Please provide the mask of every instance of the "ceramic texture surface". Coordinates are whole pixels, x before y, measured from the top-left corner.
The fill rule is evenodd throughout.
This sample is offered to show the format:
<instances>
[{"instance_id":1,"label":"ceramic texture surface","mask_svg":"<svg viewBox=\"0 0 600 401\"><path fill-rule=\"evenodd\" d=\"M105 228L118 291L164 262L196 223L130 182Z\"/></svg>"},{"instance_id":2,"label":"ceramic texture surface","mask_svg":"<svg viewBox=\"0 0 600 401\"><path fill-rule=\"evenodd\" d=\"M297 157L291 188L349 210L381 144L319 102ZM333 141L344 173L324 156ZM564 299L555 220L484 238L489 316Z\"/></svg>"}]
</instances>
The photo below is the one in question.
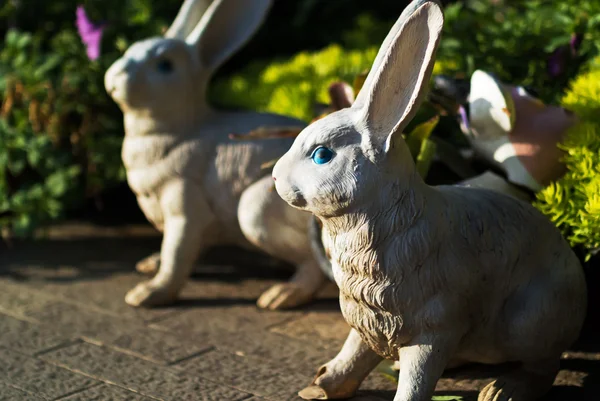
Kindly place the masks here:
<instances>
[{"instance_id":1,"label":"ceramic texture surface","mask_svg":"<svg viewBox=\"0 0 600 401\"><path fill-rule=\"evenodd\" d=\"M331 114L305 128L273 170L277 191L291 206L314 213L323 224L323 246L331 256L334 278L339 288L342 314L353 329L339 354L319 370L312 384L299 393L305 399L345 398L352 395L371 369L383 358L399 360L400 374L395 401L429 401L443 370L467 362L494 364L510 361L523 362L520 367L488 385L480 394L480 401L533 401L549 390L557 373L560 355L578 336L586 311L586 284L579 260L553 224L528 203L492 190L451 186L430 187L421 180L401 133L421 104L430 76L443 25L443 12L436 0L415 0L406 8L384 41L364 85L352 106Z\"/></svg>"}]
</instances>

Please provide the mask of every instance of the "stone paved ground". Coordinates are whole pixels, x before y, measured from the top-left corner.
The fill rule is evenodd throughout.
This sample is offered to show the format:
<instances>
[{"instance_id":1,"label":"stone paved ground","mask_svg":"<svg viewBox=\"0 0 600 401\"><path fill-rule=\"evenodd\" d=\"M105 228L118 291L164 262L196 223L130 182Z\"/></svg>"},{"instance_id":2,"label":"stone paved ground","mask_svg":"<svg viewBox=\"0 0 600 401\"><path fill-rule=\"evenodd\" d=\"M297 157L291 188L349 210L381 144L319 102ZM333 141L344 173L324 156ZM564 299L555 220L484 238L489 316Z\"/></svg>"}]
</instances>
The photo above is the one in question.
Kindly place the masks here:
<instances>
[{"instance_id":1,"label":"stone paved ground","mask_svg":"<svg viewBox=\"0 0 600 401\"><path fill-rule=\"evenodd\" d=\"M0 249L0 400L136 400L215 400L276 401L297 400L296 392L309 382L317 367L336 353L348 330L340 315L334 285L327 287L317 302L302 309L285 312L266 312L256 309L254 303L260 293L274 283L287 277L290 273L270 267L264 258L228 249L213 252L202 262L184 292L182 301L173 307L151 310L132 309L123 303L124 293L142 278L133 269L134 262L158 249L160 238L147 229L115 230L72 226L52 231L51 240L14 244L11 249ZM556 385L548 401L600 401L600 340L592 335L565 356ZM451 373L439 382L438 394L461 395L467 401L476 399L476 390L494 374L487 369L476 367ZM356 401L392 400L395 385L379 373L373 373L362 386Z\"/></svg>"}]
</instances>

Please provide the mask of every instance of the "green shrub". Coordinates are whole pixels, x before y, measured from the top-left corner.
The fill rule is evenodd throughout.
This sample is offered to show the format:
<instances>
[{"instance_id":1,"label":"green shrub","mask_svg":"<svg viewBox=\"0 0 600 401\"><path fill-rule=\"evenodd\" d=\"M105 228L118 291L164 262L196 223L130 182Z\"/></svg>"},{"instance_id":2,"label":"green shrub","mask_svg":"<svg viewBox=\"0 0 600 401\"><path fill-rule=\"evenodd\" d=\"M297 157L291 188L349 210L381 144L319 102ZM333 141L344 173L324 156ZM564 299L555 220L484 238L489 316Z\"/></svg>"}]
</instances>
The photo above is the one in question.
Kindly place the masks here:
<instances>
[{"instance_id":1,"label":"green shrub","mask_svg":"<svg viewBox=\"0 0 600 401\"><path fill-rule=\"evenodd\" d=\"M108 66L135 40L159 34L175 15L182 0L155 2L148 0L62 0L53 2L4 2L0 7L0 35L7 33L6 26L19 28L4 37L4 46L0 51L0 88L1 94L0 141L0 223L23 234L40 222L60 217L87 197L94 196L125 178L119 155L123 132L121 113L103 90L103 75ZM347 80L368 68L382 40L408 1L373 0L368 2L357 0L322 2L309 0L301 2L276 2L266 23L250 43L227 63L211 85L210 95L213 102L226 107L241 107L292 115L307 121L315 116L314 103L325 103L328 84L335 80ZM550 2L543 0L516 2L505 0L466 0L447 6L445 30L436 71L468 76L475 68L496 72L505 81L534 86L546 101L559 100L568 82L593 55L597 54L600 41L595 33L600 21L600 3L594 0ZM101 56L95 63L88 60L74 25L76 5L83 3L91 20L107 22ZM558 77L548 75L547 62L556 49L567 47L573 33L579 33L584 38L576 57L564 56L567 61ZM448 129L447 121L440 120L439 131ZM429 110L417 122L432 117Z\"/></svg>"},{"instance_id":2,"label":"green shrub","mask_svg":"<svg viewBox=\"0 0 600 401\"><path fill-rule=\"evenodd\" d=\"M77 37L66 32L55 37L50 45L61 51L49 53L43 52L41 41L29 34L11 31L6 35L4 47L0 53L0 90L3 94L0 118L0 204L1 225L10 227L15 235L26 234L36 225L47 220L60 217L68 206L78 204L87 196L93 196L107 186L124 179L120 160L121 126L114 118L113 105L105 98L101 78L102 64L83 62Z\"/></svg>"},{"instance_id":3,"label":"green shrub","mask_svg":"<svg viewBox=\"0 0 600 401\"><path fill-rule=\"evenodd\" d=\"M84 199L96 196L106 188L124 180L125 176L120 157L123 133L121 112L105 92L103 82L104 71L138 35L153 35L166 22L148 11L161 11L161 8L148 8L149 1L122 2L111 0L109 5L90 2L87 10L94 20L99 20L103 13L111 22L102 43L102 57L93 62L88 59L75 27L76 1L49 2L42 7L14 8L14 1L0 7L0 15L17 26L31 31L10 30L6 32L0 54L0 226L9 229L9 234L26 235L39 224L62 217L67 210L81 205Z\"/></svg>"},{"instance_id":4,"label":"green shrub","mask_svg":"<svg viewBox=\"0 0 600 401\"><path fill-rule=\"evenodd\" d=\"M589 258L592 252L600 247L600 120L600 68L599 57L590 71L583 73L575 79L562 101L562 105L578 114L582 121L568 132L566 140L559 146L566 151L564 161L568 170L564 177L538 193L536 206L556 224L573 246L583 248Z\"/></svg>"},{"instance_id":5,"label":"green shrub","mask_svg":"<svg viewBox=\"0 0 600 401\"><path fill-rule=\"evenodd\" d=\"M593 0L582 1L576 0L549 1L541 0L515 1L511 0L468 0L449 5L445 10L446 20L443 38L437 58L455 62L457 71L468 77L478 68L494 73L504 81L534 87L544 101L555 103L559 101L567 84L577 73L581 65L597 54L600 48L600 38L597 34L600 24L600 2ZM580 35L581 44L575 56L571 55L569 44L574 34ZM548 68L549 60L559 64L558 75L551 74Z\"/></svg>"},{"instance_id":6,"label":"green shrub","mask_svg":"<svg viewBox=\"0 0 600 401\"><path fill-rule=\"evenodd\" d=\"M468 77L478 68L497 74L504 81L534 87L544 101L551 102L559 101L568 82L578 72L581 65L599 52L600 40L595 33L600 24L600 2L590 1L582 2L571 0L560 2L533 0L518 2L479 0L468 0L447 6L444 34L438 53L438 67L434 73L444 73ZM300 53L286 60L256 62L231 75L220 77L212 87L211 96L218 104L289 114L305 120L313 118L312 105L325 100L327 84L333 80L347 80L361 70L368 68L381 42L396 18L379 20L370 15L360 15L354 26L343 33L339 43L318 51ZM580 34L582 41L576 55L558 54L553 58L554 53L569 45L574 33ZM560 73L556 76L549 73L548 65L552 59L559 64Z\"/></svg>"},{"instance_id":7,"label":"green shrub","mask_svg":"<svg viewBox=\"0 0 600 401\"><path fill-rule=\"evenodd\" d=\"M378 50L372 46L363 51L357 50L346 51L338 45L332 45L319 52L301 52L288 61L266 63L253 63L239 73L217 80L211 87L211 99L218 104L283 114L293 116L308 122L315 117L314 105L318 103L327 104L329 100L327 92L328 85L336 81L352 82L355 76L369 69Z\"/></svg>"}]
</instances>

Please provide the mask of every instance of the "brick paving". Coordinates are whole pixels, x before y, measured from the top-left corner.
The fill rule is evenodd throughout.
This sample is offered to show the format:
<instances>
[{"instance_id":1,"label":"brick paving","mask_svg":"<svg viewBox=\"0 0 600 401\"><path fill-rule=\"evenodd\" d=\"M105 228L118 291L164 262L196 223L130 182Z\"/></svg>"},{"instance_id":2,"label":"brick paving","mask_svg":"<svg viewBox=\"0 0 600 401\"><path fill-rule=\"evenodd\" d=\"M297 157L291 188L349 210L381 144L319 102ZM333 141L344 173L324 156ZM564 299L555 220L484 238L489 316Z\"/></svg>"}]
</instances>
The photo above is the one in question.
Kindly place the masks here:
<instances>
[{"instance_id":1,"label":"brick paving","mask_svg":"<svg viewBox=\"0 0 600 401\"><path fill-rule=\"evenodd\" d=\"M122 301L126 291L143 278L133 270L134 263L158 249L161 238L147 227L103 228L82 225L71 225L52 229L45 240L20 242L0 251L0 400L139 401L155 400L274 401L300 400L296 393L309 383L318 366L336 354L349 329L341 317L333 283L324 289L319 299L311 305L293 311L269 312L258 310L254 303L259 294L273 284L290 276L288 271L276 267L265 257L231 249L215 250L200 262L180 301L171 307L150 310L130 308ZM565 355L560 373L548 401L600 401L600 339L591 335ZM472 367L448 373L438 384L438 395L459 395L466 401L476 400L476 391L498 373L497 369ZM366 379L355 401L393 400L395 384L375 371Z\"/></svg>"}]
</instances>

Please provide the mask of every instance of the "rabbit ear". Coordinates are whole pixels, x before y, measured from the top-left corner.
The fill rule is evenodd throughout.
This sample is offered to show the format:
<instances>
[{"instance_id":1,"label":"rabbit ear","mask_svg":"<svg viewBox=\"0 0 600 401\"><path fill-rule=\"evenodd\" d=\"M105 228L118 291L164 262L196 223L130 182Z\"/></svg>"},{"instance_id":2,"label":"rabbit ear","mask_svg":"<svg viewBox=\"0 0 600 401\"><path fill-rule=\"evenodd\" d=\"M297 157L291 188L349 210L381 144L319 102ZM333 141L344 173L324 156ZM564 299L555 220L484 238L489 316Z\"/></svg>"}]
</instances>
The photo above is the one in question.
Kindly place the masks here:
<instances>
[{"instance_id":1,"label":"rabbit ear","mask_svg":"<svg viewBox=\"0 0 600 401\"><path fill-rule=\"evenodd\" d=\"M249 40L263 21L269 10L272 3L272 0L214 0L202 18L186 40L190 44L195 45L199 52L202 65L206 68L213 71Z\"/></svg>"},{"instance_id":2,"label":"rabbit ear","mask_svg":"<svg viewBox=\"0 0 600 401\"><path fill-rule=\"evenodd\" d=\"M352 107L358 111L362 122L368 129L368 134L374 145L386 145L386 150L394 133L401 133L414 116L423 99L426 86L430 78L443 25L443 12L437 0L414 0L402 14L384 41L365 82Z\"/></svg>"},{"instance_id":3,"label":"rabbit ear","mask_svg":"<svg viewBox=\"0 0 600 401\"><path fill-rule=\"evenodd\" d=\"M213 0L185 0L172 24L164 35L167 38L176 38L184 40L189 35L200 20L202 16L210 5Z\"/></svg>"}]
</instances>

